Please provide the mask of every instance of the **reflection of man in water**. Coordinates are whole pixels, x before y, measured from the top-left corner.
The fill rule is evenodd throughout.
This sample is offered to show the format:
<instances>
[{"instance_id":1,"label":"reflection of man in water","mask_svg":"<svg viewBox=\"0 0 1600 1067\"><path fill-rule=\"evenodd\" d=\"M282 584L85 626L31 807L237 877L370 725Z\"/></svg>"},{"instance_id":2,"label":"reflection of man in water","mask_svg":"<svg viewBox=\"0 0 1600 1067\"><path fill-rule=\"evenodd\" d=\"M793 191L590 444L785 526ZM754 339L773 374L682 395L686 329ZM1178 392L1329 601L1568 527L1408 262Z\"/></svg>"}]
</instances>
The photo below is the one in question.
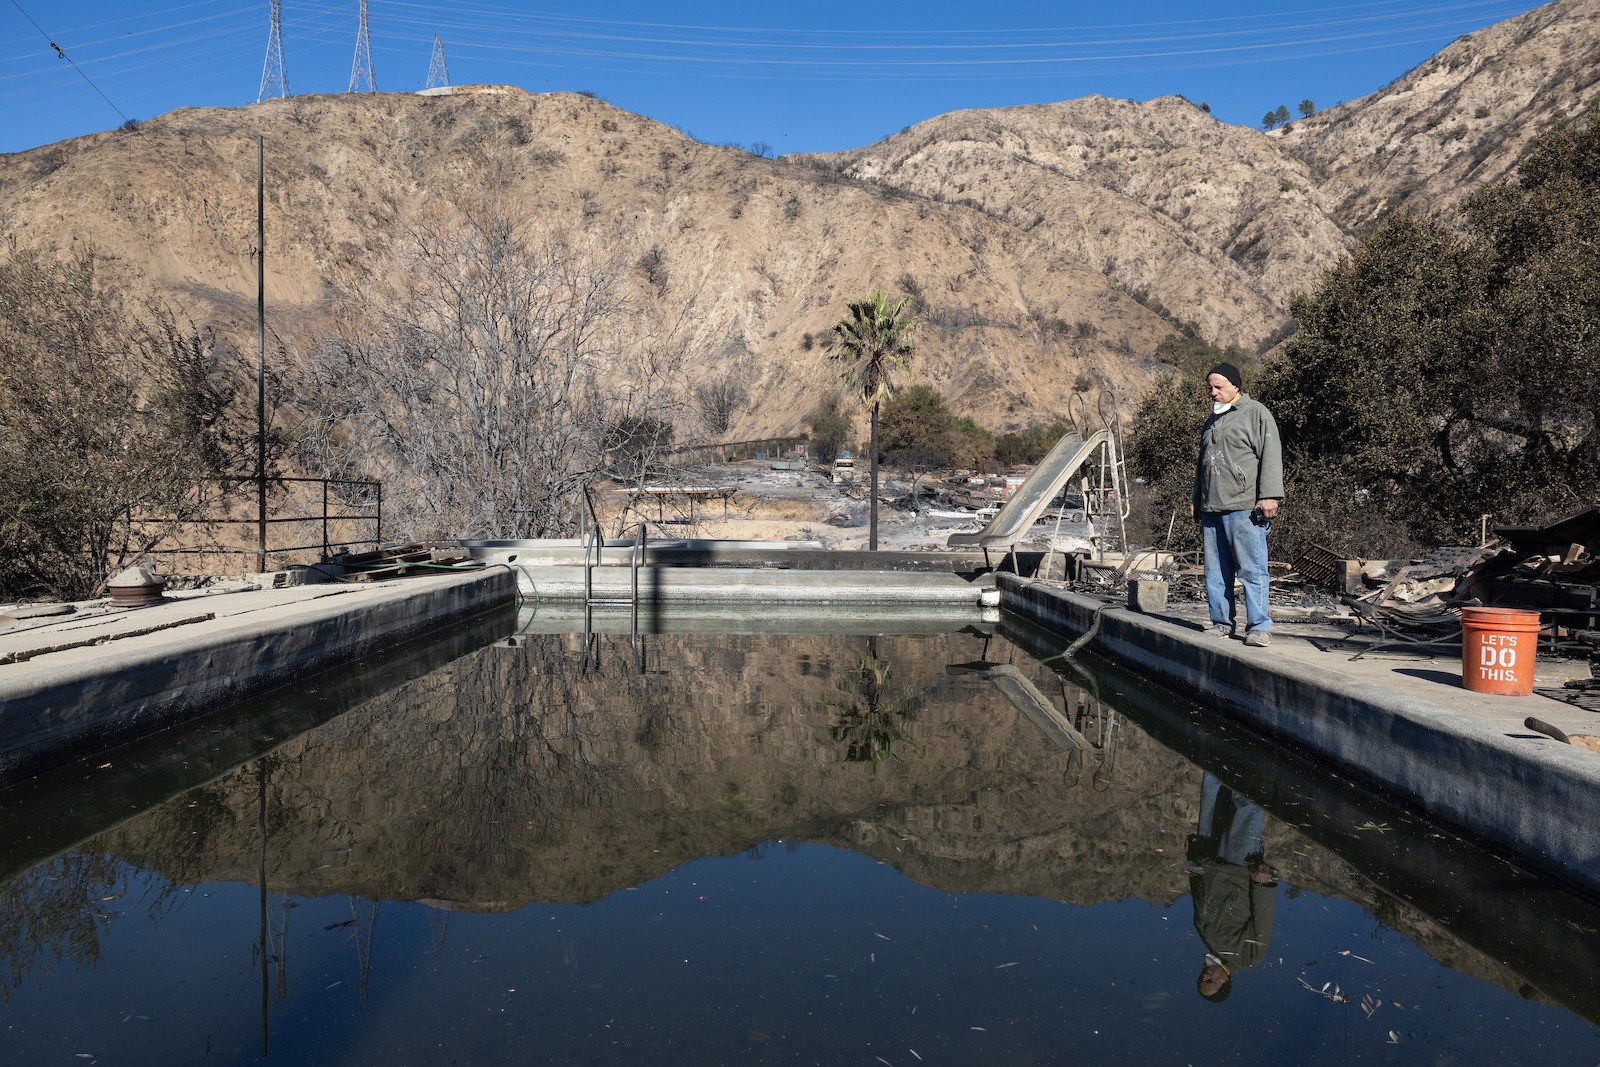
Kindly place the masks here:
<instances>
[{"instance_id":1,"label":"reflection of man in water","mask_svg":"<svg viewBox=\"0 0 1600 1067\"><path fill-rule=\"evenodd\" d=\"M1261 809L1205 774L1197 833L1190 838L1187 861L1196 929L1208 951L1196 988L1207 1001L1220 1002L1229 995L1233 974L1254 967L1264 958L1271 937L1277 882L1271 867L1265 862L1262 835L1264 815Z\"/></svg>"}]
</instances>

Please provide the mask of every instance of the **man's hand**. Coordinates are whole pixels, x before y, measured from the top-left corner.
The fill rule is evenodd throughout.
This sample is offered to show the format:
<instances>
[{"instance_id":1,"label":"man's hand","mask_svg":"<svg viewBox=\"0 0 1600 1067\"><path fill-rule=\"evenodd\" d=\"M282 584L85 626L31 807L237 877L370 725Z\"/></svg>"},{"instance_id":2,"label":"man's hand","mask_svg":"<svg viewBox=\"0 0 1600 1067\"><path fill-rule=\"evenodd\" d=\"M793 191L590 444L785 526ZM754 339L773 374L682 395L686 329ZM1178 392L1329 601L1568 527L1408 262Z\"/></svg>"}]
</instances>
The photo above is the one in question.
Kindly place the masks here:
<instances>
[{"instance_id":1,"label":"man's hand","mask_svg":"<svg viewBox=\"0 0 1600 1067\"><path fill-rule=\"evenodd\" d=\"M1267 520L1273 519L1279 510L1280 502L1277 498L1264 498L1258 500L1256 506Z\"/></svg>"}]
</instances>

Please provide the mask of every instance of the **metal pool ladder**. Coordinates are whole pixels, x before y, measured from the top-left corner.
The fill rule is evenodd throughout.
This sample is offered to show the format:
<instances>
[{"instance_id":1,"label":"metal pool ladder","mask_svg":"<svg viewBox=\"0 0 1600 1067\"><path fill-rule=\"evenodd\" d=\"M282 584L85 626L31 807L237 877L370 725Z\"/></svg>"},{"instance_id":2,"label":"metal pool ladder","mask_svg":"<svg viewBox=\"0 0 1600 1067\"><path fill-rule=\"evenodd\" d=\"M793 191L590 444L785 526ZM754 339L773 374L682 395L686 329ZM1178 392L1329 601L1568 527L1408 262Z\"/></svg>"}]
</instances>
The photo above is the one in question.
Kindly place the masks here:
<instances>
[{"instance_id":1,"label":"metal pool ladder","mask_svg":"<svg viewBox=\"0 0 1600 1067\"><path fill-rule=\"evenodd\" d=\"M637 669L644 674L644 662L640 647L639 620L639 574L644 561L643 555L647 539L647 519L638 521L630 555L630 596L626 598L614 597L595 597L593 587L593 569L601 565L605 543L601 526L587 486L583 488L583 498L588 512L582 539L583 553L585 614L581 655L585 671L599 669L599 646L593 626L592 611L593 606L631 606L630 644Z\"/></svg>"},{"instance_id":2,"label":"metal pool ladder","mask_svg":"<svg viewBox=\"0 0 1600 1067\"><path fill-rule=\"evenodd\" d=\"M625 598L617 597L595 597L593 589L593 569L602 565L605 539L587 486L583 493L588 515L582 539L583 551L585 605L633 606L636 620L639 600L639 573L643 563L643 553L647 539L646 520L641 520L636 524L630 557L630 596Z\"/></svg>"}]
</instances>

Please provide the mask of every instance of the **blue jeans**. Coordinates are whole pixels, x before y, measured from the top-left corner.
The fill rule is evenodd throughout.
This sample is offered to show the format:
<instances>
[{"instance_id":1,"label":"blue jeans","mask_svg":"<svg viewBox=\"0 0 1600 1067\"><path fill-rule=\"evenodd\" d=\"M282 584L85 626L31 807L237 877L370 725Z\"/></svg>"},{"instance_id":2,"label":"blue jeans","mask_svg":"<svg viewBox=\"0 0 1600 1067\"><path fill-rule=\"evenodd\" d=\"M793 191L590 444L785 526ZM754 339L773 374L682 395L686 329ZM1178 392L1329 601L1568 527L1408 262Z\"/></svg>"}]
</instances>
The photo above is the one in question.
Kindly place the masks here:
<instances>
[{"instance_id":1,"label":"blue jeans","mask_svg":"<svg viewBox=\"0 0 1600 1067\"><path fill-rule=\"evenodd\" d=\"M1269 584L1267 542L1270 520L1255 521L1250 510L1203 512L1201 517L1203 538L1206 587L1212 625L1235 627L1238 610L1231 591L1236 575L1243 587L1248 631L1269 631L1272 626L1268 605Z\"/></svg>"},{"instance_id":2,"label":"blue jeans","mask_svg":"<svg viewBox=\"0 0 1600 1067\"><path fill-rule=\"evenodd\" d=\"M1262 837L1265 813L1252 802L1224 788L1218 780L1206 773L1203 778L1203 786L1197 836L1215 844L1215 854L1226 862L1243 866L1249 858L1261 856L1264 851Z\"/></svg>"}]
</instances>

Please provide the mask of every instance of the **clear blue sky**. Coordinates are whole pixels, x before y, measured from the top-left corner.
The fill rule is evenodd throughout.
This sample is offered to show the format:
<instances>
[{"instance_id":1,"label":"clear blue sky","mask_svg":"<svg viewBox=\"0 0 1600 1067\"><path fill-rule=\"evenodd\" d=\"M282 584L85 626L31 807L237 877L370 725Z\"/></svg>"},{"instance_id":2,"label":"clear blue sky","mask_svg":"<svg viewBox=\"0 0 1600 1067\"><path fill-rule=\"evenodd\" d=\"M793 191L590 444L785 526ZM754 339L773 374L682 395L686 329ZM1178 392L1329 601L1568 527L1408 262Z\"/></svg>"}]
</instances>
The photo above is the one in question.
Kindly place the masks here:
<instances>
[{"instance_id":1,"label":"clear blue sky","mask_svg":"<svg viewBox=\"0 0 1600 1067\"><path fill-rule=\"evenodd\" d=\"M939 0L786 4L543 0L533 6L498 0L424 3L370 0L371 43L377 86L382 91L413 91L425 86L434 33L444 41L451 83L511 83L533 91L590 90L617 106L655 118L711 142L767 142L778 153L854 148L945 110L1061 100L1095 94L1141 100L1174 92L1208 103L1223 121L1258 126L1265 111L1309 98L1322 107L1373 92L1459 36L1538 6L1521 0L1385 1L1245 0L1224 6L1174 2L961 4ZM19 150L189 106L243 105L258 98L268 37L269 3L177 0L0 0L0 153ZM356 36L358 0L283 0L283 42L290 89L296 94L343 92L349 84Z\"/></svg>"}]
</instances>

